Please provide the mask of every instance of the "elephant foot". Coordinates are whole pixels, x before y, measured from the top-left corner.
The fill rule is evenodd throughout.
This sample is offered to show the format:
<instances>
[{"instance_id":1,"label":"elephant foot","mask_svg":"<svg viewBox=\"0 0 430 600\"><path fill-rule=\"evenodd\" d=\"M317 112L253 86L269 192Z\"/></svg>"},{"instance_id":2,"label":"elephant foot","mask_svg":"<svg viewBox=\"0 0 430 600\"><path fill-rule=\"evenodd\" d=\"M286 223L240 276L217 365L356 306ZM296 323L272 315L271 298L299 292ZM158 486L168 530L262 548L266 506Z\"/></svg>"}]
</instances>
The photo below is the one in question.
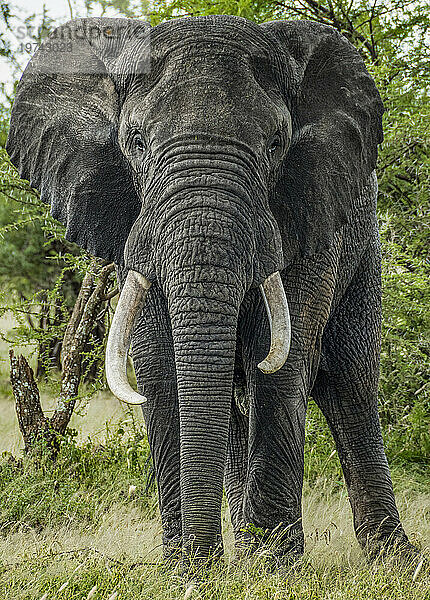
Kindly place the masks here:
<instances>
[{"instance_id":1,"label":"elephant foot","mask_svg":"<svg viewBox=\"0 0 430 600\"><path fill-rule=\"evenodd\" d=\"M372 534L368 533L364 539L362 535L357 536L359 542L367 556L369 562L376 562L389 563L398 568L414 568L424 559L424 555L409 540L402 527L399 525L390 532L381 532L379 527L376 533Z\"/></svg>"},{"instance_id":2,"label":"elephant foot","mask_svg":"<svg viewBox=\"0 0 430 600\"><path fill-rule=\"evenodd\" d=\"M280 525L272 530L257 528L253 525L249 525L236 536L235 555L235 562L241 563L244 561L250 562L263 561L269 572L275 572L281 570L288 572L294 571L300 568L301 561L304 551L304 536L303 531L298 523L286 526Z\"/></svg>"},{"instance_id":3,"label":"elephant foot","mask_svg":"<svg viewBox=\"0 0 430 600\"><path fill-rule=\"evenodd\" d=\"M182 531L181 516L176 514L171 515L164 515L162 519L163 529L163 535L162 539L163 543L163 558L165 563L174 567L182 559Z\"/></svg>"},{"instance_id":4,"label":"elephant foot","mask_svg":"<svg viewBox=\"0 0 430 600\"><path fill-rule=\"evenodd\" d=\"M394 536L385 540L375 540L369 541L368 545L364 548L366 554L369 561L378 563L389 564L398 568L407 570L414 569L421 563L427 563L428 559L424 555L418 548L411 544L405 534L404 539L400 539Z\"/></svg>"},{"instance_id":5,"label":"elephant foot","mask_svg":"<svg viewBox=\"0 0 430 600\"><path fill-rule=\"evenodd\" d=\"M222 535L220 533L217 537L215 546L211 548L209 552L202 555L198 548L182 548L180 566L180 573L184 578L186 582L197 583L200 581L204 581L213 565L221 561L224 555L224 551Z\"/></svg>"},{"instance_id":6,"label":"elephant foot","mask_svg":"<svg viewBox=\"0 0 430 600\"><path fill-rule=\"evenodd\" d=\"M178 536L176 539L169 539L167 542L163 540L163 559L166 565L174 567L180 562L182 555L182 538Z\"/></svg>"},{"instance_id":7,"label":"elephant foot","mask_svg":"<svg viewBox=\"0 0 430 600\"><path fill-rule=\"evenodd\" d=\"M241 550L236 550L233 564L240 569L255 571L260 575L263 573L267 575L275 574L280 575L282 578L291 582L302 572L303 560L303 554L299 552L290 552L283 555L275 555L266 549L262 548L252 553Z\"/></svg>"}]
</instances>

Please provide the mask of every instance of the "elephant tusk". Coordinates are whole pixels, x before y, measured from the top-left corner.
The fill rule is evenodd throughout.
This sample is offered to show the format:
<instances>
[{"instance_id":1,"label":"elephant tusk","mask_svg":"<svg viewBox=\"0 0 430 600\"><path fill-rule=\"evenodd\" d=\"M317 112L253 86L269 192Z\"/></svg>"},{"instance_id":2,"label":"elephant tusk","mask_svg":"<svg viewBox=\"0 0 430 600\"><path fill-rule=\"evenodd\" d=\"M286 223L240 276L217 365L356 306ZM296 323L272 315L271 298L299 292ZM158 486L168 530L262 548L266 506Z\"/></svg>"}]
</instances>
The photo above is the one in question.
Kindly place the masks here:
<instances>
[{"instance_id":1,"label":"elephant tusk","mask_svg":"<svg viewBox=\"0 0 430 600\"><path fill-rule=\"evenodd\" d=\"M266 358L258 364L258 368L265 374L270 374L276 372L283 366L287 359L289 352L291 340L291 328L289 310L285 292L279 272L277 271L265 279L263 283L260 287L265 304L270 324L271 332L271 344L269 352Z\"/></svg>"},{"instance_id":2,"label":"elephant tusk","mask_svg":"<svg viewBox=\"0 0 430 600\"><path fill-rule=\"evenodd\" d=\"M130 346L133 329L136 321L144 304L146 296L151 284L144 276L137 272L130 270L127 275L110 328L106 350L106 372L107 382L112 393L120 400L133 405L145 403L147 399L132 388L127 377L127 357Z\"/></svg>"}]
</instances>

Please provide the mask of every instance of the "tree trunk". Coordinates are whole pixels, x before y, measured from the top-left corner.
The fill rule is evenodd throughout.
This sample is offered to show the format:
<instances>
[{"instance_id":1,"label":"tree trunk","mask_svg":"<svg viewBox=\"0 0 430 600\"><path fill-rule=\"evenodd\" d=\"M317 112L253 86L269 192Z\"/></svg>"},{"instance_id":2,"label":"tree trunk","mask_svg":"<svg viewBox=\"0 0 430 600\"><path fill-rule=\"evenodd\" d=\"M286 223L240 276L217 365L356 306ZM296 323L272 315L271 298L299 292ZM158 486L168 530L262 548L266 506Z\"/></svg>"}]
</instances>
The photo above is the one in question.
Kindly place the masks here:
<instances>
[{"instance_id":1,"label":"tree trunk","mask_svg":"<svg viewBox=\"0 0 430 600\"><path fill-rule=\"evenodd\" d=\"M106 299L106 288L111 274L114 270L113 264L102 267L97 276L93 273L98 261L94 261L84 279L63 339L62 363L63 367L60 392L54 413L51 418L46 418L41 407L39 390L32 370L24 356L15 357L14 352L10 350L11 379L20 431L23 436L26 452L32 451L43 441L54 456L57 452L59 438L65 433L73 412L81 380L83 360L82 355L103 303Z\"/></svg>"}]
</instances>

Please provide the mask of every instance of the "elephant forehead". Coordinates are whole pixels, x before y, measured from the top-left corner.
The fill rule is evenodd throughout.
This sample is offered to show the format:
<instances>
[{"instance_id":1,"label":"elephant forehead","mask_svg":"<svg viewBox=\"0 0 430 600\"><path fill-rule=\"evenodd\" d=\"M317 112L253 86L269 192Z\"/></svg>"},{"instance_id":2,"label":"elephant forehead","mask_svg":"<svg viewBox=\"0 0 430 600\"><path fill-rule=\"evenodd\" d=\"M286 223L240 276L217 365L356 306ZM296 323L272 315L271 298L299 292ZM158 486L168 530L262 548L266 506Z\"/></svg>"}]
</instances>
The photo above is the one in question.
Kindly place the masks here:
<instances>
[{"instance_id":1,"label":"elephant forehead","mask_svg":"<svg viewBox=\"0 0 430 600\"><path fill-rule=\"evenodd\" d=\"M229 16L210 16L208 17L184 18L168 21L150 29L146 36L130 40L124 47L117 59L113 61L112 70L116 75L119 84L128 88L130 83L134 84L135 78L124 78L120 73L135 74L137 78L146 73L148 82L162 69L166 61L173 57L173 61L195 61L200 54L211 53L217 56L229 56L232 63L244 56L279 70L280 61L284 53L276 38L254 23L242 18ZM150 68L148 73L148 56Z\"/></svg>"},{"instance_id":2,"label":"elephant forehead","mask_svg":"<svg viewBox=\"0 0 430 600\"><path fill-rule=\"evenodd\" d=\"M274 41L259 26L243 18L226 15L211 15L202 17L181 18L165 22L153 28L150 33L151 45L151 51L154 59L183 46L194 48L205 47L214 47L218 42L226 48L241 50L250 53L269 55L274 51L273 45Z\"/></svg>"},{"instance_id":3,"label":"elephant forehead","mask_svg":"<svg viewBox=\"0 0 430 600\"><path fill-rule=\"evenodd\" d=\"M199 132L235 137L254 146L263 142L267 135L279 128L285 118L287 111L281 100L277 101L257 82L253 67L245 53L233 53L221 45L216 44L208 51L204 49L198 53L183 47L171 53L164 63L162 74L150 90L142 94L137 86L127 102L130 120L137 125L144 123L146 131L152 136L164 138L170 135Z\"/></svg>"}]
</instances>

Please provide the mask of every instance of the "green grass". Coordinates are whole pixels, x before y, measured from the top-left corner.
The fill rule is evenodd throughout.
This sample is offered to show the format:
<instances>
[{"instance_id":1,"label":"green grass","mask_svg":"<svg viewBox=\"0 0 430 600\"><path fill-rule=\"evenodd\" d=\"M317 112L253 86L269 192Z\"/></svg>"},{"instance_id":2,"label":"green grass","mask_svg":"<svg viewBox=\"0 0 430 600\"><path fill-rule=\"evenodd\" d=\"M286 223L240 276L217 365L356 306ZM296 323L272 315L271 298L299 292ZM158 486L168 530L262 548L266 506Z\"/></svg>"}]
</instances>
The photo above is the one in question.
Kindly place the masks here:
<instances>
[{"instance_id":1,"label":"green grass","mask_svg":"<svg viewBox=\"0 0 430 600\"><path fill-rule=\"evenodd\" d=\"M107 598L117 590L120 599L184 598L184 582L173 570L164 568L160 560L161 529L156 509L143 490L129 499L121 479L122 495L110 485L104 488L105 502L95 511L82 511L82 518L77 518L76 507L63 505L62 496L46 498L44 527L32 522L29 511L19 520L3 522L3 535L0 539L0 589L5 589L3 599L37 600L47 593L49 599L83 599L94 586L98 587L96 598ZM430 596L430 572L428 566L423 568L413 582L413 571L402 572L397 568L383 565L371 566L367 564L354 539L347 496L344 490L336 492L327 485L317 483L313 488L306 486L304 498L304 521L307 548L302 571L293 576L283 572L269 573L262 558L254 564L238 566L232 563L232 535L227 510L223 515L223 531L226 542L226 557L222 563L215 566L195 597L211 599L291 598L322 599L372 598L425 599ZM405 526L414 542L422 544L430 535L430 498L424 494L404 489L398 493L398 502ZM22 481L17 480L17 494L22 488ZM104 494L94 489L100 500ZM57 591L67 582L67 587L61 592Z\"/></svg>"},{"instance_id":2,"label":"green grass","mask_svg":"<svg viewBox=\"0 0 430 600\"><path fill-rule=\"evenodd\" d=\"M429 571L422 570L414 582L412 573L405 574L382 566L369 568L365 565L317 565L305 561L301 572L293 574L268 572L262 560L248 568L230 564L221 564L214 567L205 582L198 587L192 597L210 600L249 600L254 598L272 600L302 599L313 600L357 599L376 600L423 600L428 598ZM108 598L117 591L117 598L138 599L183 599L186 585L178 575L160 565L135 566L125 562L121 565L107 561L93 554L83 552L67 558L47 561L29 561L15 570L15 577L7 577L5 581L5 600L41 598L44 593L57 600L68 600L86 598L92 587L97 586L96 598Z\"/></svg>"}]
</instances>

